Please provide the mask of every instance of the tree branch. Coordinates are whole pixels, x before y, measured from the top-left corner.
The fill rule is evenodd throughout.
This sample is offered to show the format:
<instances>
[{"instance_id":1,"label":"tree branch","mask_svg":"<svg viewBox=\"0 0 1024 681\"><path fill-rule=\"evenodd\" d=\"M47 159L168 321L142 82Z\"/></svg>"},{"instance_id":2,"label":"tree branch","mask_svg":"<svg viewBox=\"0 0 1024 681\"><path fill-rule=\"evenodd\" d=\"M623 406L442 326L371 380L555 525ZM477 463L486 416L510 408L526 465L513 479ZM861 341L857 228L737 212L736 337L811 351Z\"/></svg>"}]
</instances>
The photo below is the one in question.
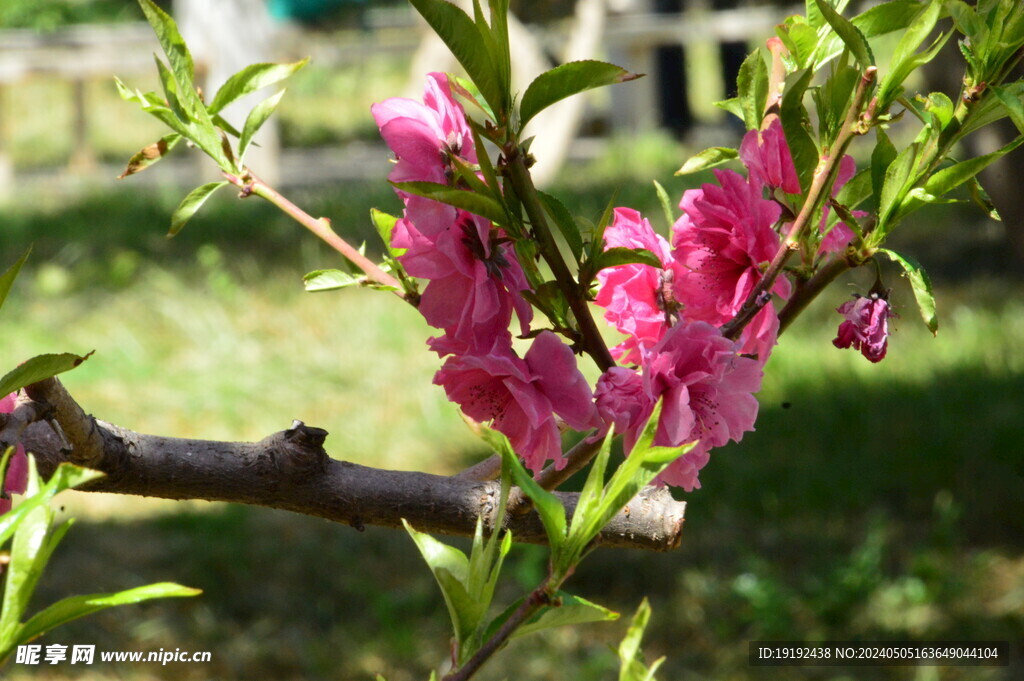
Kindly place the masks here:
<instances>
[{"instance_id":1,"label":"tree branch","mask_svg":"<svg viewBox=\"0 0 1024 681\"><path fill-rule=\"evenodd\" d=\"M90 466L108 475L81 489L174 499L199 499L249 504L287 510L351 525L360 530L367 524L398 528L404 518L420 531L472 537L478 515L489 529L494 527L500 487L497 481L476 481L423 473L380 470L330 458L322 447L328 432L296 421L291 428L271 435L257 443L225 442L171 438L139 433L87 416L55 378L27 387L31 399L54 407L54 418L67 435L73 450L62 448L49 425L40 422L26 428L23 444L37 456L40 470L46 476L62 461L91 461ZM679 545L686 503L674 500L664 488L647 488L619 513L596 540L599 544L659 551L671 550ZM546 534L536 512L518 516L507 514L503 523L519 542L546 543ZM570 514L575 509L578 494L557 493Z\"/></svg>"}]
</instances>

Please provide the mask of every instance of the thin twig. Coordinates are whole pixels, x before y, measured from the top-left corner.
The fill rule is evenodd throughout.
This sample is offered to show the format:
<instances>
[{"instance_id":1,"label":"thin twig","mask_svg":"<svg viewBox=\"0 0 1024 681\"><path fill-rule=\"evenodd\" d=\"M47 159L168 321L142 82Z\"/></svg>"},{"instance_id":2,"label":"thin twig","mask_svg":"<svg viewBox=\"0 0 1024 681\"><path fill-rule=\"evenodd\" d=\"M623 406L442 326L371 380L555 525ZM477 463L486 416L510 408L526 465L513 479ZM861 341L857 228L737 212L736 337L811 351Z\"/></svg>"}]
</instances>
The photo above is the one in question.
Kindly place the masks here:
<instances>
[{"instance_id":1,"label":"thin twig","mask_svg":"<svg viewBox=\"0 0 1024 681\"><path fill-rule=\"evenodd\" d=\"M541 254L550 267L559 288L565 297L579 327L582 349L590 355L603 372L616 365L596 324L580 286L573 277L564 261L551 233L544 210L540 203L522 151L518 146L505 151L512 188L524 207L537 239Z\"/></svg>"},{"instance_id":2,"label":"thin twig","mask_svg":"<svg viewBox=\"0 0 1024 681\"><path fill-rule=\"evenodd\" d=\"M328 218L314 218L277 191L250 173L241 177L228 173L223 173L228 180L242 191L243 196L256 195L270 202L333 248L366 274L368 281L382 286L393 287L395 295L415 305L417 301L412 299L405 294L403 285L398 279L386 272L341 237L334 231Z\"/></svg>"}]
</instances>

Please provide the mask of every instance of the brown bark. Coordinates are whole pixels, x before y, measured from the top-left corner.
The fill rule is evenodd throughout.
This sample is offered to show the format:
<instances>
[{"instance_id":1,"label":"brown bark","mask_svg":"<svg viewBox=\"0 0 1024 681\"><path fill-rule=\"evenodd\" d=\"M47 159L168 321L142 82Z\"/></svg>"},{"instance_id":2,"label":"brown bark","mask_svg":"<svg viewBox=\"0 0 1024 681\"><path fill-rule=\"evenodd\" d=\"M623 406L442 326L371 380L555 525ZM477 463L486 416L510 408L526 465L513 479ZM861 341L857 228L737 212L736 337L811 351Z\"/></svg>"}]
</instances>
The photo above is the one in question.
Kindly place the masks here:
<instances>
[{"instance_id":1,"label":"brown bark","mask_svg":"<svg viewBox=\"0 0 1024 681\"><path fill-rule=\"evenodd\" d=\"M434 533L470 536L480 515L488 528L493 528L500 483L422 473L381 470L329 458L323 447L327 432L299 422L256 443L191 440L143 434L87 416L56 379L49 379L26 389L33 400L48 406L67 439L59 438L47 421L34 423L25 430L23 442L36 456L44 476L64 461L86 463L108 475L82 489L172 499L199 499L249 504L287 510L348 524L360 530L366 524L400 528L403 517L419 530ZM596 540L603 545L667 551L679 545L686 503L675 501L665 489L648 488L618 514ZM545 532L536 513L508 516L503 523L519 542L546 543ZM559 497L571 515L579 495L559 492Z\"/></svg>"}]
</instances>

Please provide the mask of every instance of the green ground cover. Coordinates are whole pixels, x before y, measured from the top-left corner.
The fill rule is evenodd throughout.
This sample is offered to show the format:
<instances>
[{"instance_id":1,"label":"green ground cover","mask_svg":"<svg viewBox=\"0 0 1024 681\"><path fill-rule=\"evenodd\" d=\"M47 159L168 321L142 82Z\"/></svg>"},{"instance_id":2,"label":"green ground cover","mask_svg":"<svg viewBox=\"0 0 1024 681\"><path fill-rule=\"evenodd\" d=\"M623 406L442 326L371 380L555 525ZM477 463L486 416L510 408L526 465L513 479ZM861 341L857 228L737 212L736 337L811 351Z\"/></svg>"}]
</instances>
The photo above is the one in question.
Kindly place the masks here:
<instances>
[{"instance_id":1,"label":"green ground cover","mask_svg":"<svg viewBox=\"0 0 1024 681\"><path fill-rule=\"evenodd\" d=\"M942 327L936 339L927 334L895 273L897 323L888 358L878 366L831 346L843 296L871 285L857 276L837 287L786 334L767 370L756 433L715 453L690 501L685 543L669 556L605 550L588 559L572 583L578 592L628 613L649 593L655 613L648 651L669 656L664 679L783 679L746 665L746 640L779 638L846 639L894 638L1024 640L1024 456L1020 442L1024 429L1024 287L1011 276L985 267L998 241L966 265L989 272L966 283L951 276L953 258L934 256ZM170 242L161 236L177 195L139 196L120 186L118 192L65 205L8 210L3 219L5 257L33 240L36 250L5 310L4 364L45 350L98 351L65 381L86 409L105 419L144 431L195 437L256 440L298 418L331 431L327 449L335 456L377 466L450 472L486 454L430 379L438 361L422 344L430 331L412 310L378 291L303 294L301 273L335 263L330 253L266 206L224 198ZM431 578L403 533L371 529L364 532L279 512L199 503L174 505L80 494L67 504L84 518L64 543L40 589L40 603L74 592L120 588L166 579L206 589L196 601L153 604L81 621L49 637L57 643L92 643L105 650L196 649L214 652L210 665L115 665L73 678L176 679L351 679L383 670L391 681L420 678L445 655L446 615ZM516 679L612 679L613 645L625 624L581 627L514 645ZM396 208L387 186L377 183L299 200L368 240L367 207ZM1019 679L1020 666L1008 669L789 669L785 679ZM562 188L568 204L597 213L615 185L621 202L658 216L650 187L593 170L592 186ZM534 585L543 569L544 551L528 546L513 552L506 594ZM961 215L933 212L909 231L908 243L953 242ZM70 668L26 671L15 666L9 679L66 679ZM506 679L514 668L499 662L481 678Z\"/></svg>"}]
</instances>

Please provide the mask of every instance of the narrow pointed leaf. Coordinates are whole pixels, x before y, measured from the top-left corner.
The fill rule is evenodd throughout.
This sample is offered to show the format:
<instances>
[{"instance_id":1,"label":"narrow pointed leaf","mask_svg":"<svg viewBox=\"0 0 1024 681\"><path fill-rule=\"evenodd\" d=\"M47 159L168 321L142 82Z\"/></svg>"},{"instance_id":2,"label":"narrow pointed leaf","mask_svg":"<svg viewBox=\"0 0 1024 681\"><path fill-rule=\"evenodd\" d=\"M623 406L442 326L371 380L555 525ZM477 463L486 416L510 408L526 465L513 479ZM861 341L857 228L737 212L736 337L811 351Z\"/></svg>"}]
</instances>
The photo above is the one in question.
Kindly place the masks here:
<instances>
[{"instance_id":1,"label":"narrow pointed leaf","mask_svg":"<svg viewBox=\"0 0 1024 681\"><path fill-rule=\"evenodd\" d=\"M246 152L254 136L276 109L286 90L282 90L256 105L250 112L246 120L240 137L238 154L240 161L244 158Z\"/></svg>"},{"instance_id":2,"label":"narrow pointed leaf","mask_svg":"<svg viewBox=\"0 0 1024 681\"><path fill-rule=\"evenodd\" d=\"M251 93L279 82L286 79L308 64L310 59L306 58L299 61L285 64L265 63L249 65L230 77L221 87L208 107L208 111L212 114L216 114L235 101Z\"/></svg>"},{"instance_id":3,"label":"narrow pointed leaf","mask_svg":"<svg viewBox=\"0 0 1024 681\"><path fill-rule=\"evenodd\" d=\"M501 205L492 197L474 192L456 189L444 184L428 182L392 182L393 186L402 191L432 199L459 208L488 219L499 224L505 223L507 219L505 212Z\"/></svg>"},{"instance_id":4,"label":"narrow pointed leaf","mask_svg":"<svg viewBox=\"0 0 1024 681\"><path fill-rule=\"evenodd\" d=\"M763 116L768 94L768 70L760 49L752 52L741 65L737 78L737 92L746 129L751 130L759 128Z\"/></svg>"},{"instance_id":5,"label":"narrow pointed leaf","mask_svg":"<svg viewBox=\"0 0 1024 681\"><path fill-rule=\"evenodd\" d=\"M448 47L495 112L508 111L507 95L501 90L499 73L474 21L462 9L443 0L410 0L410 2Z\"/></svg>"},{"instance_id":6,"label":"narrow pointed leaf","mask_svg":"<svg viewBox=\"0 0 1024 681\"><path fill-rule=\"evenodd\" d=\"M554 103L568 97L590 89L635 79L641 76L613 64L594 60L583 60L560 65L538 76L528 87L523 96L520 107L521 126L525 126L533 117Z\"/></svg>"},{"instance_id":7,"label":"narrow pointed leaf","mask_svg":"<svg viewBox=\"0 0 1024 681\"><path fill-rule=\"evenodd\" d=\"M664 187L656 180L653 180L655 190L665 218L667 227L671 229L675 222L674 214L670 199Z\"/></svg>"},{"instance_id":8,"label":"narrow pointed leaf","mask_svg":"<svg viewBox=\"0 0 1024 681\"><path fill-rule=\"evenodd\" d=\"M560 501L555 495L541 487L525 469L505 435L485 426L481 426L480 435L502 458L503 464L511 474L513 482L523 490L532 502L545 528L553 555L557 553L565 541L567 524L565 510Z\"/></svg>"},{"instance_id":9,"label":"narrow pointed leaf","mask_svg":"<svg viewBox=\"0 0 1024 681\"><path fill-rule=\"evenodd\" d=\"M921 265L912 257L899 254L889 249L878 249L903 268L910 283L923 320L933 335L937 333L938 323L936 312L936 306L930 279Z\"/></svg>"},{"instance_id":10,"label":"narrow pointed leaf","mask_svg":"<svg viewBox=\"0 0 1024 681\"><path fill-rule=\"evenodd\" d=\"M158 598L192 597L201 594L202 590L186 587L172 583L157 583L115 593L83 595L66 598L48 607L31 618L19 629L17 644L24 644L61 625L79 618L110 607L137 603Z\"/></svg>"},{"instance_id":11,"label":"narrow pointed leaf","mask_svg":"<svg viewBox=\"0 0 1024 681\"><path fill-rule=\"evenodd\" d=\"M865 36L858 30L856 26L834 9L828 0L815 0L817 7L831 27L841 39L863 69L874 65L874 56Z\"/></svg>"},{"instance_id":12,"label":"narrow pointed leaf","mask_svg":"<svg viewBox=\"0 0 1024 681\"><path fill-rule=\"evenodd\" d=\"M712 147L702 151L695 155L690 157L674 175L680 176L693 173L715 167L736 159L740 155L736 149L724 147Z\"/></svg>"},{"instance_id":13,"label":"narrow pointed leaf","mask_svg":"<svg viewBox=\"0 0 1024 681\"><path fill-rule=\"evenodd\" d=\"M182 136L177 133L170 133L154 143L146 146L130 158L125 169L116 179L122 179L146 169L164 158L181 140Z\"/></svg>"},{"instance_id":14,"label":"narrow pointed leaf","mask_svg":"<svg viewBox=\"0 0 1024 681\"><path fill-rule=\"evenodd\" d=\"M84 356L68 353L38 355L28 360L9 372L0 379L0 394L7 395L26 386L60 374L76 367L88 358L92 354L91 352Z\"/></svg>"},{"instance_id":15,"label":"narrow pointed leaf","mask_svg":"<svg viewBox=\"0 0 1024 681\"><path fill-rule=\"evenodd\" d=\"M188 107L193 114L197 113L196 107L202 108L195 90L194 79L194 65L191 55L172 18L151 0L139 0L140 5L148 21L152 27L168 59L178 85L178 91L184 105Z\"/></svg>"},{"instance_id":16,"label":"narrow pointed leaf","mask_svg":"<svg viewBox=\"0 0 1024 681\"><path fill-rule=\"evenodd\" d=\"M25 262L31 253L32 247L30 246L21 257L0 276L0 308L2 308L14 282ZM7 395L10 391L2 394Z\"/></svg>"},{"instance_id":17,"label":"narrow pointed leaf","mask_svg":"<svg viewBox=\"0 0 1024 681\"><path fill-rule=\"evenodd\" d=\"M577 262L582 258L583 248L582 236L576 223L568 209L554 196L538 191L537 193L546 211L559 230Z\"/></svg>"},{"instance_id":18,"label":"narrow pointed leaf","mask_svg":"<svg viewBox=\"0 0 1024 681\"><path fill-rule=\"evenodd\" d=\"M225 181L206 183L198 187L188 194L172 214L171 225L167 236L172 237L179 233L184 226L210 197L215 191L229 183Z\"/></svg>"},{"instance_id":19,"label":"narrow pointed leaf","mask_svg":"<svg viewBox=\"0 0 1024 681\"><path fill-rule=\"evenodd\" d=\"M305 291L315 292L335 290L356 285L363 285L366 281L366 277L358 277L338 269L327 269L310 272L303 277Z\"/></svg>"},{"instance_id":20,"label":"narrow pointed leaf","mask_svg":"<svg viewBox=\"0 0 1024 681\"><path fill-rule=\"evenodd\" d=\"M561 605L543 610L539 615L523 624L512 634L511 638L517 638L555 627L604 621L613 621L619 618L619 613L613 611L582 598L562 592L557 592L556 597L560 599Z\"/></svg>"}]
</instances>

